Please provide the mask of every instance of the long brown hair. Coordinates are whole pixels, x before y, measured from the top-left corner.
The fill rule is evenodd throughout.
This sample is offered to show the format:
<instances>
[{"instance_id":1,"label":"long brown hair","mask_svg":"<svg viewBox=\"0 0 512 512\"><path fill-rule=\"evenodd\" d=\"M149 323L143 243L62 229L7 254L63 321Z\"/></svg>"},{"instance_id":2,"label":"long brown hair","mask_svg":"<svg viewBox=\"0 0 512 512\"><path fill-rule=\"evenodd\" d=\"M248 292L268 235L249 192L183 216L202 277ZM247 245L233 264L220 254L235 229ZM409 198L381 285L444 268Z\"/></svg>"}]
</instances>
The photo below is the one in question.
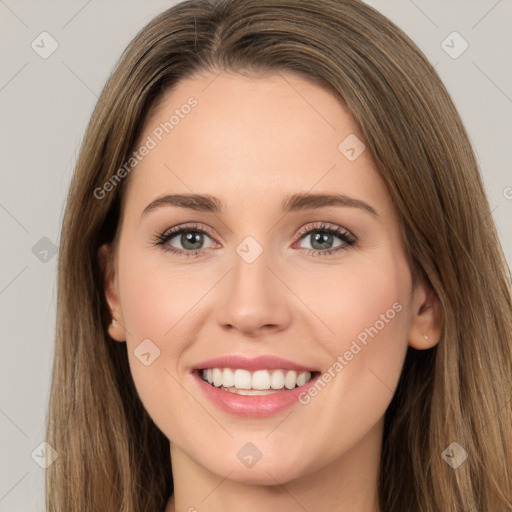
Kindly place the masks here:
<instances>
[{"instance_id":1,"label":"long brown hair","mask_svg":"<svg viewBox=\"0 0 512 512\"><path fill-rule=\"evenodd\" d=\"M96 193L127 161L151 107L177 81L200 71L217 70L258 73L288 71L301 75L333 92L344 101L356 119L398 211L408 254L415 274L427 280L439 298L443 315L443 332L438 346L422 352L409 348L398 388L386 414L379 486L380 507L383 512L499 512L512 509L512 353L512 311L509 273L498 239L473 152L458 113L432 65L404 33L376 10L357 0L189 0L166 10L143 28L126 49L101 94L84 137L68 197L62 230L59 260L57 330L47 438L60 456L47 470L47 507L49 512L147 511L162 512L173 489L168 441L142 407L130 374L125 344L115 343L107 333L109 314L103 291L103 278L98 259L98 248L115 237L126 178L100 199ZM461 445L470 456L455 470L440 455L452 441Z\"/></svg>"}]
</instances>

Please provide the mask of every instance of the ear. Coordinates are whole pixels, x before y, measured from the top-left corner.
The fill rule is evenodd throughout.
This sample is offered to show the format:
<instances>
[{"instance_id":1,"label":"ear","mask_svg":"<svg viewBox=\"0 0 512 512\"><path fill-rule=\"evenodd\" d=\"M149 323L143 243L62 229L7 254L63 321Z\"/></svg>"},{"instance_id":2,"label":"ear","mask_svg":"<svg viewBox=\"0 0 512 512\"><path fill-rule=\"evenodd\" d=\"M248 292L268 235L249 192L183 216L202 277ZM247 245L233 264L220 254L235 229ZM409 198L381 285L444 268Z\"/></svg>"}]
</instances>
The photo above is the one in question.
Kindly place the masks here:
<instances>
[{"instance_id":1,"label":"ear","mask_svg":"<svg viewBox=\"0 0 512 512\"><path fill-rule=\"evenodd\" d=\"M413 293L411 321L408 338L410 347L420 350L429 349L436 345L440 339L442 328L442 310L439 298L431 288L431 287L422 281L415 289Z\"/></svg>"},{"instance_id":2,"label":"ear","mask_svg":"<svg viewBox=\"0 0 512 512\"><path fill-rule=\"evenodd\" d=\"M115 340L121 342L126 341L126 333L124 327L124 323L119 298L117 282L117 276L114 261L114 256L112 248L109 244L103 244L98 251L99 264L103 274L103 286L105 295L110 311L112 319L108 328L109 335Z\"/></svg>"}]
</instances>

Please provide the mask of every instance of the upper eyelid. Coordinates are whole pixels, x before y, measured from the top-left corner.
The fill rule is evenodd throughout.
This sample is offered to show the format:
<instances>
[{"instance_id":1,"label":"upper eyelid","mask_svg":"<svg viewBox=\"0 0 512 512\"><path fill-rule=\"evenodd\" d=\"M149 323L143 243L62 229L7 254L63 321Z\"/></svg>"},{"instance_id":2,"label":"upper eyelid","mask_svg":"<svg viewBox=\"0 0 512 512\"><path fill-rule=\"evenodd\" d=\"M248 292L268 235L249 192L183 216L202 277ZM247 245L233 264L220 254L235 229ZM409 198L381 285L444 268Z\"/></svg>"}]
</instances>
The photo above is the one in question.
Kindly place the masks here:
<instances>
[{"instance_id":1,"label":"upper eyelid","mask_svg":"<svg viewBox=\"0 0 512 512\"><path fill-rule=\"evenodd\" d=\"M178 234L182 231L188 230L192 231L196 230L205 232L209 236L212 238L211 230L199 223L195 225L187 225L189 224L175 226L164 231L161 236L164 237L168 235L170 236Z\"/></svg>"},{"instance_id":2,"label":"upper eyelid","mask_svg":"<svg viewBox=\"0 0 512 512\"><path fill-rule=\"evenodd\" d=\"M307 225L299 230L297 233L297 236L301 236L315 230L336 231L342 231L352 236L354 236L351 231L344 227L334 224L327 222L319 221L321 222L313 223L318 225Z\"/></svg>"}]
</instances>

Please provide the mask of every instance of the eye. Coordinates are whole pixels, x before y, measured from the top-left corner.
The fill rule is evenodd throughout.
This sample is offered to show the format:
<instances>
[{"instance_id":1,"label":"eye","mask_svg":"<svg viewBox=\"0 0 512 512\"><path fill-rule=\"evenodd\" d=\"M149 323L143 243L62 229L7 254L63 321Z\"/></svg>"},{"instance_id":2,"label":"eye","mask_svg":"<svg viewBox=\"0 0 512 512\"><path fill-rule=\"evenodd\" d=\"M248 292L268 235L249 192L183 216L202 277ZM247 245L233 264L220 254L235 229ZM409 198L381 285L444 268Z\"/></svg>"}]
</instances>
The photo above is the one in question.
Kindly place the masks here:
<instances>
[{"instance_id":1,"label":"eye","mask_svg":"<svg viewBox=\"0 0 512 512\"><path fill-rule=\"evenodd\" d=\"M309 255L318 256L322 256L340 252L356 244L357 240L351 232L339 226L323 223L318 223L312 226L309 226L301 230L297 236L299 237L299 243L303 241L309 242L309 247L303 247ZM178 226L167 230L156 238L155 245L161 246L163 250L182 256L189 257L199 256L204 249L205 236L213 240L212 235L205 229L201 228L196 224L192 225ZM335 244L336 237L340 242ZM182 247L175 247L176 244Z\"/></svg>"},{"instance_id":2,"label":"eye","mask_svg":"<svg viewBox=\"0 0 512 512\"><path fill-rule=\"evenodd\" d=\"M162 246L163 250L188 257L191 256L197 256L203 248L204 240L205 236L212 239L206 230L199 228L197 224L194 225L173 227L157 237L156 245ZM178 239L173 244L178 243L182 248L177 248L169 242L175 239Z\"/></svg>"},{"instance_id":3,"label":"eye","mask_svg":"<svg viewBox=\"0 0 512 512\"><path fill-rule=\"evenodd\" d=\"M310 226L300 231L299 235L300 239L299 242L304 241L309 242L310 247L305 247L308 254L321 256L333 254L344 250L356 244L357 240L349 231L339 226L323 223L319 223L313 226ZM340 240L340 244L334 245L336 237Z\"/></svg>"}]
</instances>

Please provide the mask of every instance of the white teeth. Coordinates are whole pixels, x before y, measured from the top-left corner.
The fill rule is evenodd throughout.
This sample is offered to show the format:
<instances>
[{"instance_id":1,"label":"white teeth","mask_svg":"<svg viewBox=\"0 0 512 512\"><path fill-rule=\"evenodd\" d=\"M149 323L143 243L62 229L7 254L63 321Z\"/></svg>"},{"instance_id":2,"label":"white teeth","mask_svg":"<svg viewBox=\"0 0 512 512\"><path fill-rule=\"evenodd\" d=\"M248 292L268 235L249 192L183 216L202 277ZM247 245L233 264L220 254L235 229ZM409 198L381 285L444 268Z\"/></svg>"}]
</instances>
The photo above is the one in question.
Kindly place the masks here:
<instances>
[{"instance_id":1,"label":"white teeth","mask_svg":"<svg viewBox=\"0 0 512 512\"><path fill-rule=\"evenodd\" d=\"M292 370L287 372L285 379L285 385L287 389L293 389L295 386L297 382L297 372L296 372Z\"/></svg>"},{"instance_id":2,"label":"white teeth","mask_svg":"<svg viewBox=\"0 0 512 512\"><path fill-rule=\"evenodd\" d=\"M281 370L274 370L274 371L271 376L271 388L274 389L281 389L284 387L285 383L285 372Z\"/></svg>"},{"instance_id":3,"label":"white teeth","mask_svg":"<svg viewBox=\"0 0 512 512\"><path fill-rule=\"evenodd\" d=\"M233 387L235 382L234 377L234 373L231 369L227 368L223 370L223 380L222 385L226 387Z\"/></svg>"},{"instance_id":4,"label":"white teeth","mask_svg":"<svg viewBox=\"0 0 512 512\"><path fill-rule=\"evenodd\" d=\"M218 368L214 368L213 371L213 382L214 386L218 387L222 385L223 383L223 372Z\"/></svg>"},{"instance_id":5,"label":"white teeth","mask_svg":"<svg viewBox=\"0 0 512 512\"><path fill-rule=\"evenodd\" d=\"M218 388L225 388L225 390L236 393L240 390L246 390L237 394L251 395L268 394L263 392L269 390L275 390L292 389L298 386L302 386L311 380L312 377L310 372L299 372L292 370L258 370L253 372L243 369L217 368L204 369L202 373L202 379Z\"/></svg>"},{"instance_id":6,"label":"white teeth","mask_svg":"<svg viewBox=\"0 0 512 512\"><path fill-rule=\"evenodd\" d=\"M306 383L306 379L310 380L310 373L309 375L309 379L306 374L310 372L301 372L297 377L297 386L301 386L305 384Z\"/></svg>"},{"instance_id":7,"label":"white teeth","mask_svg":"<svg viewBox=\"0 0 512 512\"><path fill-rule=\"evenodd\" d=\"M256 390L266 390L270 389L270 376L267 370L261 370L255 371L252 375L252 388Z\"/></svg>"},{"instance_id":8,"label":"white teeth","mask_svg":"<svg viewBox=\"0 0 512 512\"><path fill-rule=\"evenodd\" d=\"M251 373L249 371L241 369L236 369L234 373L234 387L238 389L251 389L252 385Z\"/></svg>"}]
</instances>

